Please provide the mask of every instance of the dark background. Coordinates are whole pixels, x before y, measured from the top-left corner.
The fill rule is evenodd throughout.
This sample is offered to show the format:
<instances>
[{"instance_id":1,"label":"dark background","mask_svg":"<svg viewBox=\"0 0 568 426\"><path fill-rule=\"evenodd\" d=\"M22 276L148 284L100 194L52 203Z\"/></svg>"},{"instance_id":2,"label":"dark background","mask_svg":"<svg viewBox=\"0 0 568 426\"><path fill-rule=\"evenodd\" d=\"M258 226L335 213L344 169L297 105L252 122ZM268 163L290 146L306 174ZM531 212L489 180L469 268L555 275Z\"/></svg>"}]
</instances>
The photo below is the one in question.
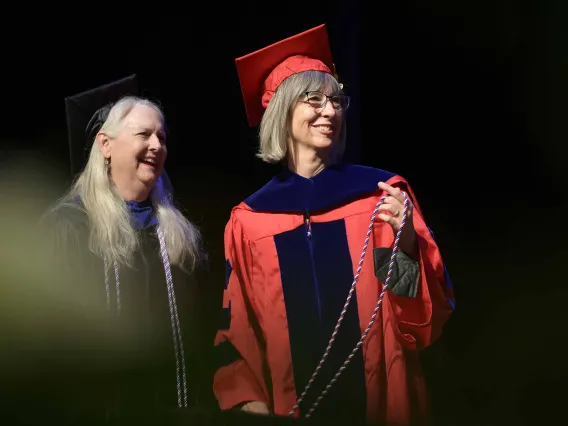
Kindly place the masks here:
<instances>
[{"instance_id":1,"label":"dark background","mask_svg":"<svg viewBox=\"0 0 568 426\"><path fill-rule=\"evenodd\" d=\"M257 129L248 128L233 59L317 25L327 23L338 74L353 98L348 118L348 160L398 173L409 180L444 256L455 287L457 306L441 340L423 354L438 424L541 424L561 412L566 376L564 303L568 295L564 270L566 230L563 224L567 181L564 169L568 80L566 24L568 5L566 1L460 0L369 2L337 1L312 3L250 2L183 5L187 11L138 4L130 14L118 15L107 9L68 17L14 19L14 29L2 28L3 107L1 167L17 164L28 178L53 181L53 197L60 195L70 182L63 98L136 72L145 95L162 102L170 131L167 167L181 205L202 230L211 255L219 284L223 278L223 230L231 208L267 181L278 170L255 159Z\"/></svg>"}]
</instances>

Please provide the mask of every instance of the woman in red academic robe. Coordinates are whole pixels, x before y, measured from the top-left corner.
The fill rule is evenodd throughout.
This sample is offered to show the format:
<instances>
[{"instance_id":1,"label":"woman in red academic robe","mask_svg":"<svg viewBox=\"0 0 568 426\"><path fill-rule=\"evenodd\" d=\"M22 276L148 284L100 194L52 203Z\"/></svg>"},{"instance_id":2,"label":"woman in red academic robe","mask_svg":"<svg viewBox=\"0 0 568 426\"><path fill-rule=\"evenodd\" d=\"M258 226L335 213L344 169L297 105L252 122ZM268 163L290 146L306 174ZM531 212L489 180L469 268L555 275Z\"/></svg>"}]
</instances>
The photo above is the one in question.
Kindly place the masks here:
<instances>
[{"instance_id":1,"label":"woman in red academic robe","mask_svg":"<svg viewBox=\"0 0 568 426\"><path fill-rule=\"evenodd\" d=\"M346 164L341 161L346 136L345 113L350 101L335 78L326 28L322 25L236 60L250 126L260 125L260 158L271 163L281 162L285 167L279 175L233 209L225 231L225 249L227 272L224 299L224 322L215 340L220 366L215 375L214 391L222 410L240 408L247 411L309 418L325 422L343 420L353 424L423 425L427 418L427 399L418 356L419 350L431 344L440 334L454 306L453 291L440 253L408 183L402 176L378 169ZM362 344L322 400L318 398L357 345L370 322L383 289L382 304ZM355 281L354 291L324 363L320 363ZM319 363L318 374L310 381ZM399 239L394 239L403 225Z\"/></svg>"}]
</instances>

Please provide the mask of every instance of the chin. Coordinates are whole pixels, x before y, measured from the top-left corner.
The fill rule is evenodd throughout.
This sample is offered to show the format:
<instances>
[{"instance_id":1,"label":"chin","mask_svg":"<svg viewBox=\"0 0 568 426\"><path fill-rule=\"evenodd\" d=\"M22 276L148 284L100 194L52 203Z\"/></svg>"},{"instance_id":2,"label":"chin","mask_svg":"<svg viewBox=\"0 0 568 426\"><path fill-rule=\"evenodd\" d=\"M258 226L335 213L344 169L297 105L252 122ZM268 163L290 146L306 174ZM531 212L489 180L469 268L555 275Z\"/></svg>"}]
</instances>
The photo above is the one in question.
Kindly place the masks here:
<instances>
[{"instance_id":1,"label":"chin","mask_svg":"<svg viewBox=\"0 0 568 426\"><path fill-rule=\"evenodd\" d=\"M313 140L312 146L316 149L329 149L334 145L334 141L326 138L327 139L321 139L314 141Z\"/></svg>"},{"instance_id":2,"label":"chin","mask_svg":"<svg viewBox=\"0 0 568 426\"><path fill-rule=\"evenodd\" d=\"M144 185L149 186L153 186L157 181L160 175L159 173L146 171L145 173L139 173L138 178Z\"/></svg>"}]
</instances>

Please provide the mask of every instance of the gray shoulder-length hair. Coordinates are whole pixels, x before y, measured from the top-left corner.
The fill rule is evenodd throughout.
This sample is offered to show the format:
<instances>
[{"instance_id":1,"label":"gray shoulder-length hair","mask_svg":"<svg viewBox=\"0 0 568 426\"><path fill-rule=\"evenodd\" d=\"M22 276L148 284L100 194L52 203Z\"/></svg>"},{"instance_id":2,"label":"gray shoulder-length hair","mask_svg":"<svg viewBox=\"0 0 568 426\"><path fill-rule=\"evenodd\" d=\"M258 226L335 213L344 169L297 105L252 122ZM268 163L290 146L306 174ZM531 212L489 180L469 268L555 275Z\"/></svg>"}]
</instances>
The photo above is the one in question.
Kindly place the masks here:
<instances>
[{"instance_id":1,"label":"gray shoulder-length hair","mask_svg":"<svg viewBox=\"0 0 568 426\"><path fill-rule=\"evenodd\" d=\"M284 80L275 92L264 113L260 124L259 137L260 142L257 156L267 163L279 163L287 157L288 149L288 141L290 134L291 113L298 100L303 93L309 91L318 91L329 88L332 93L341 93L340 85L334 77L328 73L317 71L307 71L294 74ZM345 115L343 113L341 131L338 142L334 145L330 154L330 162L337 162L342 158L345 150L346 136L346 124Z\"/></svg>"},{"instance_id":2,"label":"gray shoulder-length hair","mask_svg":"<svg viewBox=\"0 0 568 426\"><path fill-rule=\"evenodd\" d=\"M93 142L88 160L84 169L79 175L70 189L57 204L54 210L66 207L77 208L78 201L88 217L89 229L89 250L111 262L132 266L132 256L139 246L139 237L131 222L128 206L115 189L104 162L104 157L97 144ZM151 193L151 201L157 216L159 224L164 236L165 244L170 263L191 271L202 255L200 232L174 205L171 185L164 170ZM100 131L105 131L111 138L115 137L123 125L124 119L136 105L144 105L154 108L164 121L163 113L159 107L149 100L130 96L123 98L114 105Z\"/></svg>"}]
</instances>

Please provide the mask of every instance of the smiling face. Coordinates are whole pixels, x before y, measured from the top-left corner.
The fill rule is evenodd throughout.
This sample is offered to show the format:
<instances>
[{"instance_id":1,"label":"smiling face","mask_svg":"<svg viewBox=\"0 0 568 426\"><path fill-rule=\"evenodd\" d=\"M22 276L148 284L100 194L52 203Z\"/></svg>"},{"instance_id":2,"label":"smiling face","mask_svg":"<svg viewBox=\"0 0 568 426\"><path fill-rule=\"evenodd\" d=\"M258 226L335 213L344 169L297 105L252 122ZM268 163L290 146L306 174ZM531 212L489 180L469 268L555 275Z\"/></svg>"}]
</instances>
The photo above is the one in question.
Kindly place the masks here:
<instances>
[{"instance_id":1,"label":"smiling face","mask_svg":"<svg viewBox=\"0 0 568 426\"><path fill-rule=\"evenodd\" d=\"M343 120L343 112L341 108L334 107L334 102L330 99L325 100L323 95L332 96L336 95L327 90L321 90L318 92L309 92L308 94L302 95L296 104L293 108L291 116L291 138L290 143L296 148L308 148L319 152L329 150L338 140L341 132L341 128ZM312 105L324 101L324 106L317 108Z\"/></svg>"},{"instance_id":2,"label":"smiling face","mask_svg":"<svg viewBox=\"0 0 568 426\"><path fill-rule=\"evenodd\" d=\"M112 135L102 129L98 136L97 140L105 158L110 160L110 176L119 193L126 199L138 200L145 199L153 188L162 172L167 155L167 149L165 143L165 130L161 113L152 106L137 103L124 118L116 133Z\"/></svg>"},{"instance_id":3,"label":"smiling face","mask_svg":"<svg viewBox=\"0 0 568 426\"><path fill-rule=\"evenodd\" d=\"M270 163L286 161L289 167L294 164L321 157L325 162L330 164L341 160L345 148L346 132L346 112L350 102L350 97L343 93L342 87L332 75L318 71L305 71L292 75L284 80L273 95L262 118L259 131L260 147L259 157ZM334 95L328 100L326 95Z\"/></svg>"}]
</instances>

